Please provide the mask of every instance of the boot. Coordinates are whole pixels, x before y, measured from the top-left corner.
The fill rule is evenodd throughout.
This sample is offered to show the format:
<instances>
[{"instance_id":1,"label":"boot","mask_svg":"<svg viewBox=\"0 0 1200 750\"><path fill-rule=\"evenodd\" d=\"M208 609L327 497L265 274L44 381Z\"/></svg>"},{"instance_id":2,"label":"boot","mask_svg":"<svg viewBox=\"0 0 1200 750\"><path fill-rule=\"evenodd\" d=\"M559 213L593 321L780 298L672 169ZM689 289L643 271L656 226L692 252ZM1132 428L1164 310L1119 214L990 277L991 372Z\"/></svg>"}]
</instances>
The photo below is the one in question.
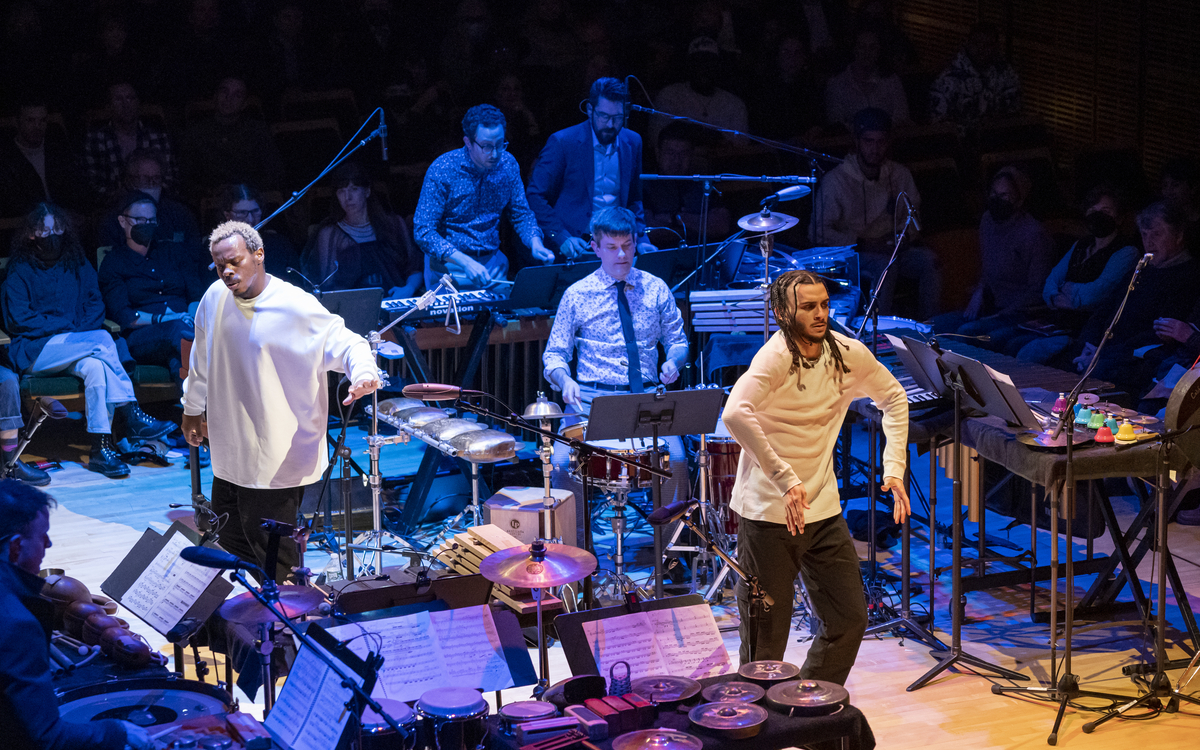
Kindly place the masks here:
<instances>
[{"instance_id":1,"label":"boot","mask_svg":"<svg viewBox=\"0 0 1200 750\"><path fill-rule=\"evenodd\" d=\"M48 485L51 481L50 475L45 471L30 465L18 459L13 464L12 468L8 472L6 476L32 486L39 487ZM13 452L0 449L0 466L7 464L13 457Z\"/></svg>"},{"instance_id":2,"label":"boot","mask_svg":"<svg viewBox=\"0 0 1200 750\"><path fill-rule=\"evenodd\" d=\"M91 449L87 466L88 470L96 472L110 478L121 478L129 475L131 469L121 459L113 444L109 434L93 434L93 444Z\"/></svg>"},{"instance_id":3,"label":"boot","mask_svg":"<svg viewBox=\"0 0 1200 750\"><path fill-rule=\"evenodd\" d=\"M149 440L162 438L177 427L174 423L154 419L141 410L136 402L128 402L116 408L116 414L124 419L125 435L131 442L137 440Z\"/></svg>"}]
</instances>

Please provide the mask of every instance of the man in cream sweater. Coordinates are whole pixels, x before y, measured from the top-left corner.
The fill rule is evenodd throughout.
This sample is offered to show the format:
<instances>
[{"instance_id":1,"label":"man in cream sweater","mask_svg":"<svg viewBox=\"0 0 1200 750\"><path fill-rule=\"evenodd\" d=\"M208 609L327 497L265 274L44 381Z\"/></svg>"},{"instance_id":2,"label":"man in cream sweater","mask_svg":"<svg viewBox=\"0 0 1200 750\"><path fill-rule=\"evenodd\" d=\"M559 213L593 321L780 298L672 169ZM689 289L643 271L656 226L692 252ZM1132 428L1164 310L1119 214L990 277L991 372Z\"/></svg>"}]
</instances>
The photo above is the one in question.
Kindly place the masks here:
<instances>
[{"instance_id":1,"label":"man in cream sweater","mask_svg":"<svg viewBox=\"0 0 1200 750\"><path fill-rule=\"evenodd\" d=\"M342 318L327 311L312 295L265 272L262 238L250 225L231 221L219 225L210 236L210 250L219 276L200 301L195 318L196 337L184 386L182 431L191 445L199 445L204 434L203 416L206 412L213 473L212 508L217 515L229 514L219 536L226 551L262 567L265 563L267 535L259 525L267 518L295 524L303 488L319 479L327 466L328 371L346 372L352 385L344 404L375 391L381 384L371 350L364 338L346 329ZM290 540L280 540L277 579L288 579L298 561L296 545Z\"/></svg>"},{"instance_id":2,"label":"man in cream sweater","mask_svg":"<svg viewBox=\"0 0 1200 750\"><path fill-rule=\"evenodd\" d=\"M866 395L883 411L883 431L887 438L882 489L892 492L895 502L894 516L899 523L909 514L909 501L904 487L908 410L905 390L863 344L829 330L829 295L819 278L807 271L790 271L780 276L771 287L771 306L780 328L756 355L748 371L734 384L724 412L723 421L742 449L730 506L741 518L738 529L738 556L747 573L756 577L775 603L769 612L751 612L744 582L738 589L742 661L783 659L791 628L793 593L797 573L802 576L821 626L802 668L801 677L845 684L868 622L858 558L841 511L832 453L850 402Z\"/></svg>"}]
</instances>

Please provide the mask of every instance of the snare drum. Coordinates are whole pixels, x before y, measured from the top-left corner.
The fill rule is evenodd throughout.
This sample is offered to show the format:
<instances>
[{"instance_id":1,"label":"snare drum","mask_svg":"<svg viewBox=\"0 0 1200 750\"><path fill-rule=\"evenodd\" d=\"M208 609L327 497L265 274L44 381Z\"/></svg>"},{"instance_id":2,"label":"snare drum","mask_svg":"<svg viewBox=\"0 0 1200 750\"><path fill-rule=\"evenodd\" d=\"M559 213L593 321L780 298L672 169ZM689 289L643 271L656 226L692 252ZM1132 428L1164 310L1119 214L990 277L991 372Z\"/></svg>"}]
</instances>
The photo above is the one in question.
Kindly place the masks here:
<instances>
[{"instance_id":1,"label":"snare drum","mask_svg":"<svg viewBox=\"0 0 1200 750\"><path fill-rule=\"evenodd\" d=\"M400 735L387 723L385 719L369 707L364 710L361 722L358 750L413 750L416 743L416 715L405 703L390 699L377 699L381 706L401 727Z\"/></svg>"},{"instance_id":2,"label":"snare drum","mask_svg":"<svg viewBox=\"0 0 1200 750\"><path fill-rule=\"evenodd\" d=\"M736 535L738 527L738 516L729 508L741 453L741 446L733 439L722 421L718 420L716 431L705 436L707 450L709 454L709 466L708 493L709 501L724 521L724 528L727 534Z\"/></svg>"},{"instance_id":3,"label":"snare drum","mask_svg":"<svg viewBox=\"0 0 1200 750\"><path fill-rule=\"evenodd\" d=\"M557 717L557 708L549 702L529 700L531 701L518 701L504 705L497 712L501 720L501 728L506 733L513 734L516 726L523 723Z\"/></svg>"},{"instance_id":4,"label":"snare drum","mask_svg":"<svg viewBox=\"0 0 1200 750\"><path fill-rule=\"evenodd\" d=\"M475 689L445 687L426 691L416 703L418 749L423 750L473 750L484 745L488 733L487 718L490 706Z\"/></svg>"},{"instance_id":5,"label":"snare drum","mask_svg":"<svg viewBox=\"0 0 1200 750\"><path fill-rule=\"evenodd\" d=\"M225 714L237 710L236 703L227 691L203 682L171 678L139 678L94 684L65 691L59 697L60 716L65 720L78 723L107 719L125 720L143 727L154 727L200 717Z\"/></svg>"},{"instance_id":6,"label":"snare drum","mask_svg":"<svg viewBox=\"0 0 1200 750\"><path fill-rule=\"evenodd\" d=\"M602 488L637 489L651 485L652 475L643 469L629 465L600 454L590 454L587 459L587 470L592 484ZM615 453L643 464L653 465L652 439L642 438L586 441L588 445ZM569 458L569 469L572 477L583 483L583 466L577 451L572 449ZM664 470L669 468L669 448L665 441L659 440L660 454L659 464Z\"/></svg>"}]
</instances>

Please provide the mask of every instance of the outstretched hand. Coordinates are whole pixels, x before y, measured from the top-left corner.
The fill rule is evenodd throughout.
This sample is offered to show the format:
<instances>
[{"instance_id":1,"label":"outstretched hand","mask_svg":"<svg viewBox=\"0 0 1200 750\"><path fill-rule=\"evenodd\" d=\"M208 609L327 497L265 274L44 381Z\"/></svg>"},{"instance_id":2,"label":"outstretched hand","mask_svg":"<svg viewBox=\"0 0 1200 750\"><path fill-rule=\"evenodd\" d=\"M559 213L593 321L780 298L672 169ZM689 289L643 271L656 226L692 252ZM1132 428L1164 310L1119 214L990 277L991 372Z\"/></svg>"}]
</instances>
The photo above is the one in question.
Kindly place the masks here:
<instances>
[{"instance_id":1,"label":"outstretched hand","mask_svg":"<svg viewBox=\"0 0 1200 750\"><path fill-rule=\"evenodd\" d=\"M348 396L343 400L342 404L348 406L356 400L372 393L382 386L381 381L377 378L359 380L350 386Z\"/></svg>"},{"instance_id":2,"label":"outstretched hand","mask_svg":"<svg viewBox=\"0 0 1200 750\"><path fill-rule=\"evenodd\" d=\"M896 523L901 525L911 514L910 501L902 480L891 476L886 476L882 484L881 491L891 491L894 501L893 515Z\"/></svg>"}]
</instances>

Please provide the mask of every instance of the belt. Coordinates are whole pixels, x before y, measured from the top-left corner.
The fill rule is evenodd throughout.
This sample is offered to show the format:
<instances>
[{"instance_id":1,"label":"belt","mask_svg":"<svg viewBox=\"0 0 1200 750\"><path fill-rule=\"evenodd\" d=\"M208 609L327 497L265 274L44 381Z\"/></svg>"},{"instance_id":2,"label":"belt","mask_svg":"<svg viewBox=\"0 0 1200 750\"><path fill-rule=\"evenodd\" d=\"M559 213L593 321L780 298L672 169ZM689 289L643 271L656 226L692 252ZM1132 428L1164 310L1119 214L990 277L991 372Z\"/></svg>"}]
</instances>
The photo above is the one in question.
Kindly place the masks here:
<instances>
[{"instance_id":1,"label":"belt","mask_svg":"<svg viewBox=\"0 0 1200 750\"><path fill-rule=\"evenodd\" d=\"M615 392L628 392L630 389L628 385L613 385L597 382L579 382L580 386L602 391ZM643 384L643 389L650 390L656 388L658 384L654 382L648 381Z\"/></svg>"}]
</instances>

